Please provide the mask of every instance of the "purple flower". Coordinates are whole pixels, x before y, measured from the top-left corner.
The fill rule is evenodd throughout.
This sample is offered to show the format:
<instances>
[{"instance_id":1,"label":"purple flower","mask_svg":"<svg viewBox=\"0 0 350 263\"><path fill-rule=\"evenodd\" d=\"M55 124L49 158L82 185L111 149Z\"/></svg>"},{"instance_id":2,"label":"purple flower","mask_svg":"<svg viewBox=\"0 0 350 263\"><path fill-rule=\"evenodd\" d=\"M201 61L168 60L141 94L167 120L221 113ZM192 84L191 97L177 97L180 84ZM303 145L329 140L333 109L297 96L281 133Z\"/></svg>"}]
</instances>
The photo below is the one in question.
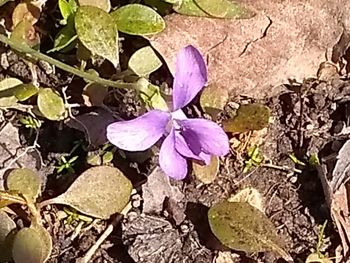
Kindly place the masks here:
<instances>
[{"instance_id":1,"label":"purple flower","mask_svg":"<svg viewBox=\"0 0 350 263\"><path fill-rule=\"evenodd\" d=\"M107 128L107 137L110 142L121 149L129 151L142 151L148 149L158 141L164 135L166 136L161 146L159 156L159 165L169 177L180 180L186 177L187 173L187 163L186 158L196 159L209 165L211 155L221 156L226 155L229 151L229 142L227 136L220 126L213 122L205 119L196 118L188 119L181 109L187 105L194 98L207 82L207 69L203 58L197 49L190 45L182 49L177 56L173 90L173 112L157 110L152 110L141 116L133 120L117 122L110 124Z\"/></svg>"}]
</instances>

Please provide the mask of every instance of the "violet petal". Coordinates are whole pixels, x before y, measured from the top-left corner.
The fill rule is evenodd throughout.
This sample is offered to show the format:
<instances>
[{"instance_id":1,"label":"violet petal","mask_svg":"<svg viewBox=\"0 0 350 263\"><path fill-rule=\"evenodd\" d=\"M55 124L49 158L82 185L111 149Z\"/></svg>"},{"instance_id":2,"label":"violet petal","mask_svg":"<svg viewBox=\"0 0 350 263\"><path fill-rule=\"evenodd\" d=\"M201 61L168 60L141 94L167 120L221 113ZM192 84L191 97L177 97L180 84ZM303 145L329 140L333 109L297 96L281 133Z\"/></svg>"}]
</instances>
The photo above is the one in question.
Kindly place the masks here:
<instances>
[{"instance_id":1,"label":"violet petal","mask_svg":"<svg viewBox=\"0 0 350 263\"><path fill-rule=\"evenodd\" d=\"M229 142L228 137L221 127L217 124L215 122L204 119L194 118L196 119L179 120L178 122L182 128L181 132L187 143L193 152L198 155L202 152L218 156L222 156L228 154L229 150Z\"/></svg>"},{"instance_id":2,"label":"violet petal","mask_svg":"<svg viewBox=\"0 0 350 263\"><path fill-rule=\"evenodd\" d=\"M189 45L181 50L178 54L176 60L176 69L174 78L173 93L173 111L180 109L187 105L198 93L204 86L207 81L207 70L205 62L202 56L198 50L194 46Z\"/></svg>"},{"instance_id":3,"label":"violet petal","mask_svg":"<svg viewBox=\"0 0 350 263\"><path fill-rule=\"evenodd\" d=\"M175 144L175 134L173 129L165 139L161 147L159 155L159 164L160 166L167 176L177 180L180 180L186 177L187 173L187 162L185 158L176 151Z\"/></svg>"},{"instance_id":4,"label":"violet petal","mask_svg":"<svg viewBox=\"0 0 350 263\"><path fill-rule=\"evenodd\" d=\"M199 155L201 151L200 150L200 146L195 140L194 143L195 145L192 147L189 146L187 142L183 136L180 132L181 131L175 131L175 147L178 152L182 155L188 158L192 158L193 159L202 161L201 157ZM197 151L193 152L192 148L197 149L199 150Z\"/></svg>"},{"instance_id":5,"label":"violet petal","mask_svg":"<svg viewBox=\"0 0 350 263\"><path fill-rule=\"evenodd\" d=\"M201 151L197 152L197 154L194 153L191 149L191 148L186 141L179 131L175 131L175 146L177 151L183 156L200 161L202 161L206 164L209 164L211 160L211 155L209 154L207 154ZM200 150L200 145L192 147L193 148L197 148L197 146Z\"/></svg>"},{"instance_id":6,"label":"violet petal","mask_svg":"<svg viewBox=\"0 0 350 263\"><path fill-rule=\"evenodd\" d=\"M173 112L171 112L171 114L172 118L176 120L180 120L187 119L187 117L184 112L180 109L177 110Z\"/></svg>"},{"instance_id":7,"label":"violet petal","mask_svg":"<svg viewBox=\"0 0 350 263\"><path fill-rule=\"evenodd\" d=\"M135 119L127 121L123 121L115 122L107 126L107 137L110 142L119 148L124 150L131 151L142 151L147 149L157 142L166 131L166 127L169 122L171 118L170 113L157 110L152 110L141 116Z\"/></svg>"}]
</instances>

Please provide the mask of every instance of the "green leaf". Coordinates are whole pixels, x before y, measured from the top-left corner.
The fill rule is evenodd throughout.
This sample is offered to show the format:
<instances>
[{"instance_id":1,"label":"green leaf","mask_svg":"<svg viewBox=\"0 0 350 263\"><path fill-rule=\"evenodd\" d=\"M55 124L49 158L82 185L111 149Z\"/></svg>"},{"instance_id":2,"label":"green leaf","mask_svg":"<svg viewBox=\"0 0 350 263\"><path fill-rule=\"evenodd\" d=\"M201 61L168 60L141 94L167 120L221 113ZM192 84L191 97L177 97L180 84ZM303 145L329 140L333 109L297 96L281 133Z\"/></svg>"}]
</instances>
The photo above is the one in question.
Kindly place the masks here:
<instances>
[{"instance_id":1,"label":"green leaf","mask_svg":"<svg viewBox=\"0 0 350 263\"><path fill-rule=\"evenodd\" d=\"M111 13L111 15L115 21L118 27L118 30L124 33L135 35L139 35L143 36L148 35L152 35L163 31L165 27L165 23L163 19L156 11L149 7L143 5L137 4L129 4L119 8L115 11Z\"/></svg>"},{"instance_id":2,"label":"green leaf","mask_svg":"<svg viewBox=\"0 0 350 263\"><path fill-rule=\"evenodd\" d=\"M178 5L184 0L160 0L170 4Z\"/></svg>"},{"instance_id":3,"label":"green leaf","mask_svg":"<svg viewBox=\"0 0 350 263\"><path fill-rule=\"evenodd\" d=\"M1 81L0 82L0 92L14 87L18 85L24 83L18 79L14 78L6 78Z\"/></svg>"},{"instance_id":4,"label":"green leaf","mask_svg":"<svg viewBox=\"0 0 350 263\"><path fill-rule=\"evenodd\" d=\"M255 13L230 0L183 0L180 4L176 4L172 7L176 12L185 15L193 16L210 17L220 18L235 19L242 19L254 17Z\"/></svg>"},{"instance_id":5,"label":"green leaf","mask_svg":"<svg viewBox=\"0 0 350 263\"><path fill-rule=\"evenodd\" d=\"M35 224L31 223L33 224L29 227L35 230L39 235L41 239L42 243L42 256L43 262L47 261L49 258L51 254L52 250L52 239L50 234L45 228L40 225Z\"/></svg>"},{"instance_id":6,"label":"green leaf","mask_svg":"<svg viewBox=\"0 0 350 263\"><path fill-rule=\"evenodd\" d=\"M112 162L114 156L113 153L114 152L108 151L107 152L103 154L102 159L102 163L106 165L107 164Z\"/></svg>"},{"instance_id":7,"label":"green leaf","mask_svg":"<svg viewBox=\"0 0 350 263\"><path fill-rule=\"evenodd\" d=\"M110 15L106 12L96 7L90 6L81 6L78 10L75 17L75 26L77 34L79 39L87 49L89 49L92 53L100 56L108 60L109 60L116 68L119 62L118 35L117 28L115 22Z\"/></svg>"},{"instance_id":8,"label":"green leaf","mask_svg":"<svg viewBox=\"0 0 350 263\"><path fill-rule=\"evenodd\" d=\"M75 29L74 21L74 17L68 19L67 24L67 25L60 30L55 37L54 43L54 47L50 50L47 53L61 51L68 51L74 47L76 43L77 37Z\"/></svg>"},{"instance_id":9,"label":"green leaf","mask_svg":"<svg viewBox=\"0 0 350 263\"><path fill-rule=\"evenodd\" d=\"M31 83L27 84L23 84L17 85L14 89L14 96L20 101L24 101L37 94L39 90L40 89Z\"/></svg>"},{"instance_id":10,"label":"green leaf","mask_svg":"<svg viewBox=\"0 0 350 263\"><path fill-rule=\"evenodd\" d=\"M264 214L256 208L245 202L235 202L223 201L223 202L216 204L209 209L208 214L210 227L215 236L226 246L232 249L242 251L249 253L255 253L259 252L272 251L286 259L290 259L290 256L284 251L282 242L277 234L274 226Z\"/></svg>"},{"instance_id":11,"label":"green leaf","mask_svg":"<svg viewBox=\"0 0 350 263\"><path fill-rule=\"evenodd\" d=\"M313 253L309 255L306 260L305 263L333 263L333 261L327 257L326 257L323 255L319 253Z\"/></svg>"},{"instance_id":12,"label":"green leaf","mask_svg":"<svg viewBox=\"0 0 350 263\"><path fill-rule=\"evenodd\" d=\"M0 210L0 258L0 262L4 262L11 261L12 257L11 251L12 245L12 237L11 233L13 233L16 229L16 225L14 221L8 216L6 212Z\"/></svg>"},{"instance_id":13,"label":"green leaf","mask_svg":"<svg viewBox=\"0 0 350 263\"><path fill-rule=\"evenodd\" d=\"M9 174L6 180L6 185L8 190L17 191L33 201L35 201L39 194L41 189L41 180L38 174L31 170L27 168L16 168L18 169L13 169Z\"/></svg>"},{"instance_id":14,"label":"green leaf","mask_svg":"<svg viewBox=\"0 0 350 263\"><path fill-rule=\"evenodd\" d=\"M162 62L154 51L149 45L145 47L138 50L131 56L129 61L128 63L129 69L130 69L137 75L141 77L147 76L158 69L162 66Z\"/></svg>"},{"instance_id":15,"label":"green leaf","mask_svg":"<svg viewBox=\"0 0 350 263\"><path fill-rule=\"evenodd\" d=\"M65 193L53 199L51 203L55 203L68 205L85 214L93 217L106 219L110 217L111 215L122 211L129 201L132 189L132 184L123 174L119 169L108 166L99 166L97 167L92 167L80 175L73 183Z\"/></svg>"},{"instance_id":16,"label":"green leaf","mask_svg":"<svg viewBox=\"0 0 350 263\"><path fill-rule=\"evenodd\" d=\"M226 88L218 87L215 85L211 84L204 88L204 89L200 97L200 104L203 110L204 110L214 118L218 115L218 113L222 111L227 102L229 98L229 96L228 92Z\"/></svg>"},{"instance_id":17,"label":"green leaf","mask_svg":"<svg viewBox=\"0 0 350 263\"><path fill-rule=\"evenodd\" d=\"M110 12L111 6L110 0L78 0L79 6L94 6L99 8L107 12L108 13Z\"/></svg>"},{"instance_id":18,"label":"green leaf","mask_svg":"<svg viewBox=\"0 0 350 263\"><path fill-rule=\"evenodd\" d=\"M268 126L270 115L270 109L264 105L260 104L252 103L254 104L241 105L237 112L236 116L228 120L223 121L223 129L227 132L244 132L256 130L260 130Z\"/></svg>"},{"instance_id":19,"label":"green leaf","mask_svg":"<svg viewBox=\"0 0 350 263\"><path fill-rule=\"evenodd\" d=\"M208 13L204 12L195 2L194 0L182 0L181 4L177 5L174 5L173 8L176 12L180 14L189 16L210 17Z\"/></svg>"},{"instance_id":20,"label":"green leaf","mask_svg":"<svg viewBox=\"0 0 350 263\"><path fill-rule=\"evenodd\" d=\"M39 90L37 101L37 104L40 111L43 116L50 120L57 121L57 120L61 120L63 119L66 112L66 111L63 99L54 90L50 88L43 88Z\"/></svg>"},{"instance_id":21,"label":"green leaf","mask_svg":"<svg viewBox=\"0 0 350 263\"><path fill-rule=\"evenodd\" d=\"M4 191L0 190L0 209L7 206L15 203L22 204L27 204L27 200L17 191Z\"/></svg>"},{"instance_id":22,"label":"green leaf","mask_svg":"<svg viewBox=\"0 0 350 263\"><path fill-rule=\"evenodd\" d=\"M75 13L74 7L67 1L65 0L59 0L58 3L59 8L62 16L65 22L66 21L67 21L69 17Z\"/></svg>"},{"instance_id":23,"label":"green leaf","mask_svg":"<svg viewBox=\"0 0 350 263\"><path fill-rule=\"evenodd\" d=\"M212 183L215 179L219 170L219 158L216 156L212 156L211 159L210 163L207 165L196 164L194 161L192 166L194 174L195 174L196 178L204 184L208 184Z\"/></svg>"},{"instance_id":24,"label":"green leaf","mask_svg":"<svg viewBox=\"0 0 350 263\"><path fill-rule=\"evenodd\" d=\"M8 2L13 1L15 0L0 0L0 7L7 3Z\"/></svg>"},{"instance_id":25,"label":"green leaf","mask_svg":"<svg viewBox=\"0 0 350 263\"><path fill-rule=\"evenodd\" d=\"M166 102L162 96L161 97L160 89L158 86L151 84L148 80L144 78L140 78L137 82L137 89L140 93L140 97L149 109L156 109L160 110L167 111L169 110Z\"/></svg>"},{"instance_id":26,"label":"green leaf","mask_svg":"<svg viewBox=\"0 0 350 263\"><path fill-rule=\"evenodd\" d=\"M34 27L30 22L30 21L24 19L24 20L18 23L12 32L10 38L13 41L19 44L25 44L29 46L30 47L34 47L39 45L40 44L40 40L39 36L36 32L35 28Z\"/></svg>"},{"instance_id":27,"label":"green leaf","mask_svg":"<svg viewBox=\"0 0 350 263\"><path fill-rule=\"evenodd\" d=\"M144 0L143 3L148 6L149 6L155 10L163 17L171 12L172 8L172 4L161 0Z\"/></svg>"},{"instance_id":28,"label":"green leaf","mask_svg":"<svg viewBox=\"0 0 350 263\"><path fill-rule=\"evenodd\" d=\"M16 235L14 239L12 251L13 257L15 263L43 263L49 258L48 251L49 244L47 244L48 233L44 234L45 229L40 230L35 227L28 228L22 228Z\"/></svg>"},{"instance_id":29,"label":"green leaf","mask_svg":"<svg viewBox=\"0 0 350 263\"><path fill-rule=\"evenodd\" d=\"M23 82L15 78L5 78L4 80L0 81L0 107L7 107L16 106L18 101L14 94L14 89L12 89Z\"/></svg>"},{"instance_id":30,"label":"green leaf","mask_svg":"<svg viewBox=\"0 0 350 263\"><path fill-rule=\"evenodd\" d=\"M255 13L242 6L241 5L229 0L194 0L197 5L205 12L212 16L217 18L238 19L250 18L254 16L256 14Z\"/></svg>"}]
</instances>

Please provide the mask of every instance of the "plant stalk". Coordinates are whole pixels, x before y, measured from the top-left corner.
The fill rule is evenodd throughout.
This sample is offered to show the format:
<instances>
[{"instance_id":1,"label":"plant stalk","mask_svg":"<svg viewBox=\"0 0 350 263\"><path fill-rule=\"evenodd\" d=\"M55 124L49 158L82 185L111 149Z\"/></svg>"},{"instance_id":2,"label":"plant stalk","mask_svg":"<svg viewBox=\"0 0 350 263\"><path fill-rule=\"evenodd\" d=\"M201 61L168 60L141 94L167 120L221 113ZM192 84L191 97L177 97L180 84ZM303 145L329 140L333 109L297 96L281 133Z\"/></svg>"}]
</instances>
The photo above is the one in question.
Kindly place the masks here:
<instances>
[{"instance_id":1,"label":"plant stalk","mask_svg":"<svg viewBox=\"0 0 350 263\"><path fill-rule=\"evenodd\" d=\"M81 70L68 65L60 61L50 57L42 53L31 48L27 45L13 41L7 37L3 34L0 34L0 42L1 42L9 46L13 49L17 51L26 55L29 55L36 59L45 61L50 64L55 66L63 70L93 82L99 83L99 84L116 88L135 89L137 88L135 84L115 81L110 80L99 77Z\"/></svg>"}]
</instances>

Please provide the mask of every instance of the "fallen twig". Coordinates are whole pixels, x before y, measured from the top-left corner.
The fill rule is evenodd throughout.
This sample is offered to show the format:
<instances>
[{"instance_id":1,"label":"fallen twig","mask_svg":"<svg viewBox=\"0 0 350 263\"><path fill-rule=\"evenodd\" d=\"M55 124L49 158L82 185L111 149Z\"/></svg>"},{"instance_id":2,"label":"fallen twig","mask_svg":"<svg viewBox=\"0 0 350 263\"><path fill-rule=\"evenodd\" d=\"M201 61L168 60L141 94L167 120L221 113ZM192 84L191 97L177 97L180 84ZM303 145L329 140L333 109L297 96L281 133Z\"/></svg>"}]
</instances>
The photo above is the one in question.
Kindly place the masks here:
<instances>
[{"instance_id":1,"label":"fallen twig","mask_svg":"<svg viewBox=\"0 0 350 263\"><path fill-rule=\"evenodd\" d=\"M97 250L113 231L115 226L117 226L122 218L129 212L132 207L130 202L129 202L120 214L117 215L114 219L107 227L100 237L98 239L95 244L91 247L83 257L77 259L75 263L88 263Z\"/></svg>"}]
</instances>

